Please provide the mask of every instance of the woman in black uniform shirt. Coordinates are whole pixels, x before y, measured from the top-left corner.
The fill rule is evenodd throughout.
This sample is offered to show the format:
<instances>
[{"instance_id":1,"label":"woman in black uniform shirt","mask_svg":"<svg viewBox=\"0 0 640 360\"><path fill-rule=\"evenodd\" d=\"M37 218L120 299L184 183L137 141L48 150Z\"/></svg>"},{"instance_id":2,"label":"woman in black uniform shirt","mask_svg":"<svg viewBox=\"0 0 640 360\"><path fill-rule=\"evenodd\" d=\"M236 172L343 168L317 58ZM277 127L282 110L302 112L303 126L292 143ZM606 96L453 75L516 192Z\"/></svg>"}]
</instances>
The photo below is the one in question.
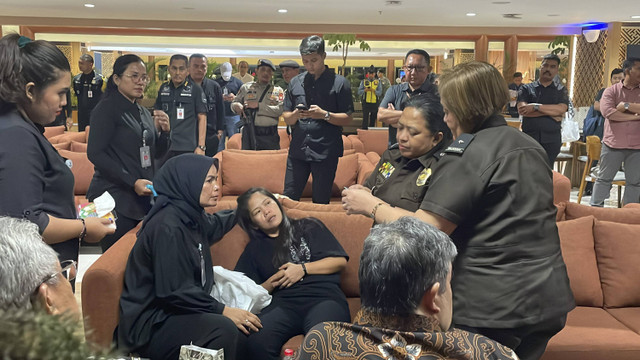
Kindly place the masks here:
<instances>
[{"instance_id":1,"label":"woman in black uniform shirt","mask_svg":"<svg viewBox=\"0 0 640 360\"><path fill-rule=\"evenodd\" d=\"M451 143L452 134L443 119L444 114L439 97L428 93L411 97L407 100L397 128L397 143L384 152L376 168L363 185L354 185L343 191L343 208L350 214L360 214L373 217L376 222L388 222L396 220L401 217L414 215L422 206L429 184L431 176L443 150Z\"/></svg>"},{"instance_id":2,"label":"woman in black uniform shirt","mask_svg":"<svg viewBox=\"0 0 640 360\"><path fill-rule=\"evenodd\" d=\"M37 224L45 242L57 252L61 260L78 260L79 237L89 242L97 242L107 234L114 231L108 227L110 220L94 218L78 221L75 207L73 190L74 178L69 168L72 164L66 162L43 135L43 125L51 123L66 104L66 95L71 82L69 63L64 55L55 45L43 40L34 41L16 34L10 34L0 39L0 215L24 218Z\"/></svg>"},{"instance_id":3,"label":"woman in black uniform shirt","mask_svg":"<svg viewBox=\"0 0 640 360\"><path fill-rule=\"evenodd\" d=\"M289 219L272 193L262 188L252 188L237 198L238 206L237 211L238 223L249 235L250 241L238 261L235 270L242 272L273 294L272 302L259 315L263 328L249 336L248 341L249 358L257 360L279 359L281 348L289 338L301 334L305 334L316 324L325 321L350 321L350 314L344 293L340 290L340 272L346 265L348 256L332 233L318 219L306 218L297 220Z\"/></svg>"},{"instance_id":4,"label":"woman in black uniform shirt","mask_svg":"<svg viewBox=\"0 0 640 360\"><path fill-rule=\"evenodd\" d=\"M116 202L117 229L115 233L104 238L100 243L104 252L122 236L137 225L151 208L150 203L152 192L147 186L152 184L151 180L155 172L154 159L159 158L167 151L169 143L169 120L165 113L152 118L148 110L137 104L136 100L142 97L148 80L144 63L137 55L129 54L120 57L114 62L113 72L108 81L105 94L91 114L91 129L88 142L87 155L95 167L95 172L87 194L90 201L108 191Z\"/></svg>"},{"instance_id":5,"label":"woman in black uniform shirt","mask_svg":"<svg viewBox=\"0 0 640 360\"><path fill-rule=\"evenodd\" d=\"M235 225L234 211L220 211L213 215L205 214L204 206L216 206L218 193L217 182L217 159L193 154L185 154L169 159L159 171L154 180L158 196L154 205L145 218L127 262L124 278L124 286L120 301L119 324L115 332L118 348L124 352L133 352L150 359L177 359L181 346L190 344L211 349L224 349L226 360L235 360L237 343L239 339L238 324L247 320L251 322L254 330L261 325L258 318L250 312L225 306L210 295L214 282L210 247Z\"/></svg>"},{"instance_id":6,"label":"woman in black uniform shirt","mask_svg":"<svg viewBox=\"0 0 640 360\"><path fill-rule=\"evenodd\" d=\"M552 173L544 149L532 138L508 125L500 114L509 97L506 82L498 70L486 63L474 61L458 65L441 76L439 88L445 113L445 121L456 138L440 161L425 198L424 208L416 216L450 234L458 249L458 254L453 265L453 326L485 335L513 349L522 360L539 359L545 351L547 341L564 327L567 312L575 306L560 248L553 197Z\"/></svg>"}]
</instances>

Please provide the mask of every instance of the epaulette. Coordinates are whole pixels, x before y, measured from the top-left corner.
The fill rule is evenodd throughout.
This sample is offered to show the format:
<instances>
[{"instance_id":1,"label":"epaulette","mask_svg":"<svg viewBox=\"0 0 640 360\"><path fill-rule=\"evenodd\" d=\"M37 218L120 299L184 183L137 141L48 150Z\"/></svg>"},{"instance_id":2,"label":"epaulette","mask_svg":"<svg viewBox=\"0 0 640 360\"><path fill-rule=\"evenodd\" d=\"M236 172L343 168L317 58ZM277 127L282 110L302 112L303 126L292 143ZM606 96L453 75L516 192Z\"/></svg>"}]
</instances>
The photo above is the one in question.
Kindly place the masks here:
<instances>
[{"instance_id":1,"label":"epaulette","mask_svg":"<svg viewBox=\"0 0 640 360\"><path fill-rule=\"evenodd\" d=\"M472 140L474 139L475 135L471 134L463 133L455 139L451 145L444 150L444 154L453 154L462 155Z\"/></svg>"},{"instance_id":2,"label":"epaulette","mask_svg":"<svg viewBox=\"0 0 640 360\"><path fill-rule=\"evenodd\" d=\"M395 143L391 145L388 149L390 150L399 149L399 144L397 143Z\"/></svg>"}]
</instances>

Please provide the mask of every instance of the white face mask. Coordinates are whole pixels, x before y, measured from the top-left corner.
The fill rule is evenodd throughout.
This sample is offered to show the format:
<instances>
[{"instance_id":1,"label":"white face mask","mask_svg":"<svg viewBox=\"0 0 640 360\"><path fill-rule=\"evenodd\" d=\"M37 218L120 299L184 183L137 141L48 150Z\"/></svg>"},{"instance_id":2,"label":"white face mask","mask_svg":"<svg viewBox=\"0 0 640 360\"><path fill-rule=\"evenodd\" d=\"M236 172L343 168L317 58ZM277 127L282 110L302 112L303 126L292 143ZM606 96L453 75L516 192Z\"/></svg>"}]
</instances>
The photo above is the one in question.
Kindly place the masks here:
<instances>
[{"instance_id":1,"label":"white face mask","mask_svg":"<svg viewBox=\"0 0 640 360\"><path fill-rule=\"evenodd\" d=\"M228 76L222 75L223 80L225 81L229 81L231 77L231 75L226 75Z\"/></svg>"}]
</instances>

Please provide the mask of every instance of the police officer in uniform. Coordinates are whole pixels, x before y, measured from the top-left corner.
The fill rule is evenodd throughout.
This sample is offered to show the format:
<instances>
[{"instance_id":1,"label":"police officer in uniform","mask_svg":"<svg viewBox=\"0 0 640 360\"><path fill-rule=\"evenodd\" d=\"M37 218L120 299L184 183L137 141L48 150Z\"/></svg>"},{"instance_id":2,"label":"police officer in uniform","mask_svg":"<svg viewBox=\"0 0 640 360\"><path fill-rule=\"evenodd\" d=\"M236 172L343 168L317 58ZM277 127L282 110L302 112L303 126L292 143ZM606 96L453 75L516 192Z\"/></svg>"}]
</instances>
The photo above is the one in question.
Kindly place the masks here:
<instances>
[{"instance_id":1,"label":"police officer in uniform","mask_svg":"<svg viewBox=\"0 0 640 360\"><path fill-rule=\"evenodd\" d=\"M299 74L300 69L300 65L296 61L292 60L285 60L278 65L282 72L283 81L287 84L282 89L287 89L291 79Z\"/></svg>"},{"instance_id":2,"label":"police officer in uniform","mask_svg":"<svg viewBox=\"0 0 640 360\"><path fill-rule=\"evenodd\" d=\"M94 61L93 57L88 54L82 54L79 59L78 66L82 72L73 78L73 88L77 98L78 108L78 132L84 131L86 127L90 124L90 116L91 112L100 100L106 86L106 82L102 74L98 73L93 69Z\"/></svg>"},{"instance_id":3,"label":"police officer in uniform","mask_svg":"<svg viewBox=\"0 0 640 360\"><path fill-rule=\"evenodd\" d=\"M257 80L244 84L240 89L231 107L233 112L245 118L245 122L242 132L242 150L276 150L280 149L278 129L278 120L283 111L284 92L281 87L271 85L271 79L276 68L269 59L260 59L257 64L256 73Z\"/></svg>"},{"instance_id":4,"label":"police officer in uniform","mask_svg":"<svg viewBox=\"0 0 640 360\"><path fill-rule=\"evenodd\" d=\"M564 327L567 314L575 305L561 251L556 222L556 209L553 203L553 178L544 149L531 137L509 126L500 114L509 99L507 84L499 71L487 63L474 61L458 65L441 76L439 88L445 113L445 121L456 139L445 151L431 179L422 210L417 213L417 217L436 226L450 235L460 252L453 265L452 289L455 327L485 335L513 349L521 360L540 359L549 339ZM386 211L384 204L377 213Z\"/></svg>"},{"instance_id":5,"label":"police officer in uniform","mask_svg":"<svg viewBox=\"0 0 640 360\"><path fill-rule=\"evenodd\" d=\"M391 222L403 216L413 216L421 208L434 168L441 156L442 151L451 143L451 133L444 121L444 113L438 97L432 94L421 94L408 100L398 124L397 143L383 154L376 168L363 185L353 185L348 189L343 190L342 203L348 214L360 214L373 217L377 222ZM382 204L390 205L385 218L376 212Z\"/></svg>"},{"instance_id":6,"label":"police officer in uniform","mask_svg":"<svg viewBox=\"0 0 640 360\"><path fill-rule=\"evenodd\" d=\"M217 153L220 139L222 138L224 131L224 107L221 88L219 84L212 79L206 77L208 65L206 56L203 54L192 54L189 58L189 74L187 81L199 84L205 95L207 103L207 131L205 145L206 149L205 156L213 156Z\"/></svg>"},{"instance_id":7,"label":"police officer in uniform","mask_svg":"<svg viewBox=\"0 0 640 360\"><path fill-rule=\"evenodd\" d=\"M283 117L287 125L294 125L287 163L284 191L285 195L295 200L299 200L311 172L313 176L312 199L314 203L329 203L339 157L343 155L342 127L352 122L353 104L350 84L348 80L328 69L324 64L326 56L324 40L320 36L312 35L302 40L299 48L303 63L307 71L292 78L285 100Z\"/></svg>"},{"instance_id":8,"label":"police officer in uniform","mask_svg":"<svg viewBox=\"0 0 640 360\"><path fill-rule=\"evenodd\" d=\"M361 97L362 101L362 113L363 111L362 129L368 129L369 126L374 127L376 124L379 101L382 94L382 87L378 79L376 79L375 72L376 74L375 68L372 64L368 69L365 79L361 81L358 89L358 93Z\"/></svg>"},{"instance_id":9,"label":"police officer in uniform","mask_svg":"<svg viewBox=\"0 0 640 360\"><path fill-rule=\"evenodd\" d=\"M205 142L207 121L207 101L201 87L187 79L187 57L177 53L170 58L169 69L171 80L162 84L159 90L154 108L167 114L170 120L171 136L171 147L164 161L172 157L185 153L205 154L206 148Z\"/></svg>"}]
</instances>

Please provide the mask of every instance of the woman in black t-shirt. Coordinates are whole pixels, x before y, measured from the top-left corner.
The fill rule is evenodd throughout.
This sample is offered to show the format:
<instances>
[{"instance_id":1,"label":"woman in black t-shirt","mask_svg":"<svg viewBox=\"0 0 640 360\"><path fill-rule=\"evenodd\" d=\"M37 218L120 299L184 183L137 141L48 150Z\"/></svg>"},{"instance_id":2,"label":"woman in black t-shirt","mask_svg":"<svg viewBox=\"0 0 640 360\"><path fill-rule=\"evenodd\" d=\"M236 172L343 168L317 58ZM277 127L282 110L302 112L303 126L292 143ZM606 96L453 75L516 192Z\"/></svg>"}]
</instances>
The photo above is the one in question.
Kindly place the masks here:
<instances>
[{"instance_id":1,"label":"woman in black t-shirt","mask_svg":"<svg viewBox=\"0 0 640 360\"><path fill-rule=\"evenodd\" d=\"M321 221L313 218L305 218L297 220L288 218L273 194L262 188L252 188L238 198L237 219L240 226L249 234L250 240L236 266L236 271L241 271L273 294L272 302L259 315L263 328L251 334L248 339L250 358L257 359L278 359L282 345L290 338L296 335L304 334L316 324L325 321L350 321L350 314L344 293L340 290L340 273L348 261L348 256L337 240Z\"/></svg>"},{"instance_id":2,"label":"woman in black t-shirt","mask_svg":"<svg viewBox=\"0 0 640 360\"><path fill-rule=\"evenodd\" d=\"M113 73L108 80L106 93L92 112L90 121L91 129L88 140L87 155L95 167L95 172L86 195L91 202L107 190L116 202L117 229L115 233L104 238L100 243L104 252L121 237L138 224L151 208L150 202L152 190L146 186L151 184L156 168L153 160L165 154L169 146L169 118L165 113L153 115L146 109L137 104L136 100L142 97L148 81L145 65L141 58L133 54L128 54L120 57L114 62Z\"/></svg>"}]
</instances>

